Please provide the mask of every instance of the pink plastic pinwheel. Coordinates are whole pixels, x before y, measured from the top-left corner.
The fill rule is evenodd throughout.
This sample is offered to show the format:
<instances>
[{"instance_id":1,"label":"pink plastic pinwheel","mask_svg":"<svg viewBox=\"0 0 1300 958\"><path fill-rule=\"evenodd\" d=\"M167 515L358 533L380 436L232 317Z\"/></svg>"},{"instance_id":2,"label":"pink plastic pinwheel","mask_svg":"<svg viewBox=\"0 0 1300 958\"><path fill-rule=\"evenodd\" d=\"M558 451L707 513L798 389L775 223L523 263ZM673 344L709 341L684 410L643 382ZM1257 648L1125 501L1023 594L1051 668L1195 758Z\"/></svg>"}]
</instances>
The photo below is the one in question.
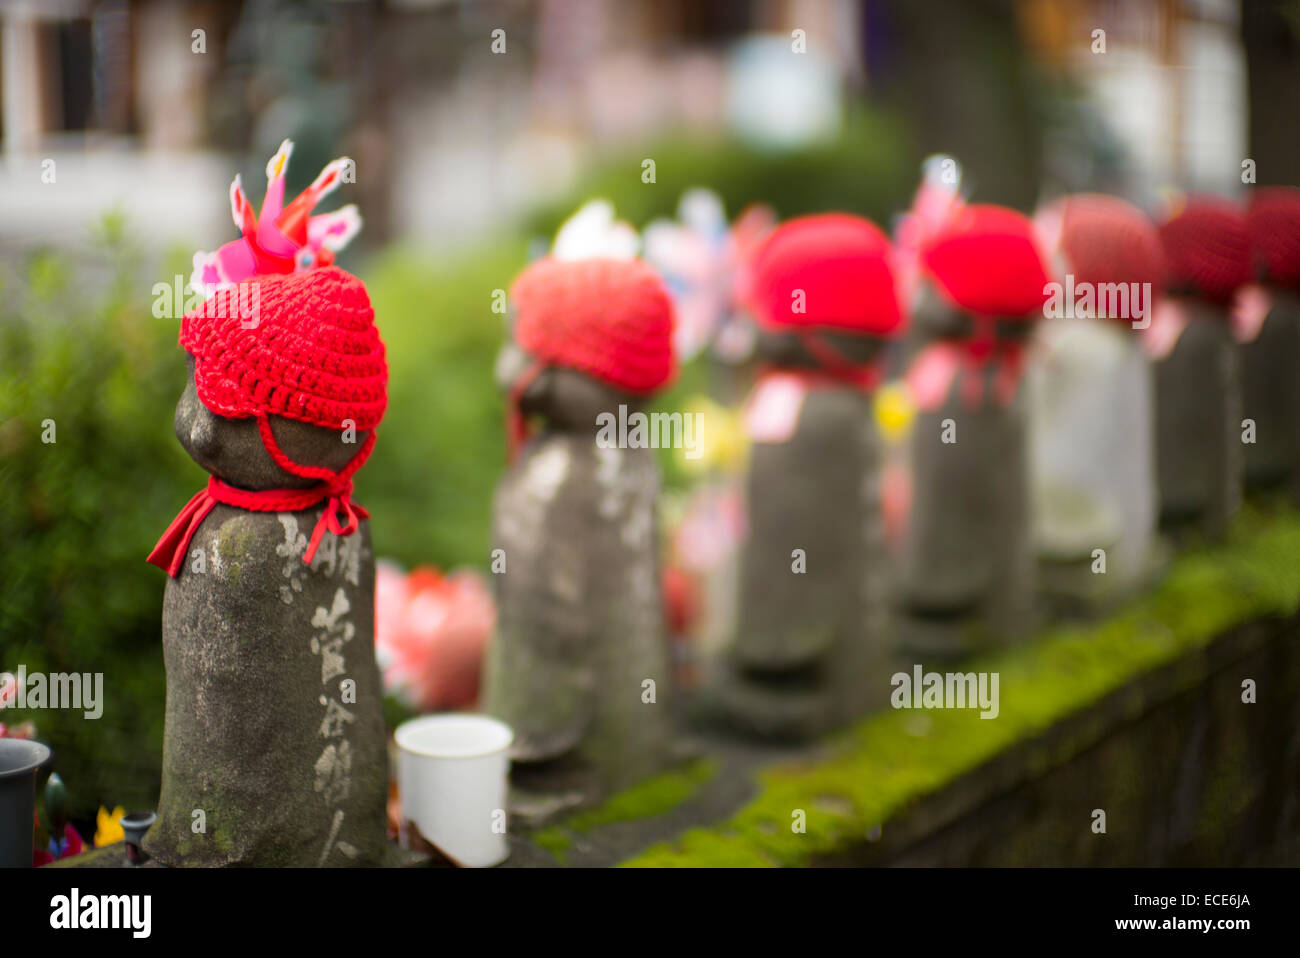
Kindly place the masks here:
<instances>
[{"instance_id":1,"label":"pink plastic pinwheel","mask_svg":"<svg viewBox=\"0 0 1300 958\"><path fill-rule=\"evenodd\" d=\"M300 272L332 263L336 252L344 247L359 231L362 219L353 204L328 213L310 215L315 206L341 183L352 161L345 157L330 162L311 185L285 207L284 203L285 173L294 144L286 138L267 165L267 189L260 213L255 213L237 175L231 186L232 217L242 236L212 252L195 253L191 286L205 297L254 275Z\"/></svg>"},{"instance_id":2,"label":"pink plastic pinwheel","mask_svg":"<svg viewBox=\"0 0 1300 958\"><path fill-rule=\"evenodd\" d=\"M920 272L920 251L927 239L937 233L949 219L959 214L966 204L961 188L961 168L954 158L943 155L929 157L923 167L923 176L910 209L897 219L894 232L895 246L894 268L900 303L910 304Z\"/></svg>"}]
</instances>

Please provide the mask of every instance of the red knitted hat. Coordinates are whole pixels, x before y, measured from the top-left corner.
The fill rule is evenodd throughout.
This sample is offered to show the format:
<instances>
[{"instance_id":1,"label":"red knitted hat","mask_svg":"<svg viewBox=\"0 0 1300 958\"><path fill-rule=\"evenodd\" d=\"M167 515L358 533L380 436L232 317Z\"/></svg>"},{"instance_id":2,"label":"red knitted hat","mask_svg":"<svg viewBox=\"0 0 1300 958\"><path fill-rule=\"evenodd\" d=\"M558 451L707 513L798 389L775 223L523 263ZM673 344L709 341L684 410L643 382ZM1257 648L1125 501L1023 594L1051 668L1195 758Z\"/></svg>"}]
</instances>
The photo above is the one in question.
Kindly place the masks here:
<instances>
[{"instance_id":1,"label":"red knitted hat","mask_svg":"<svg viewBox=\"0 0 1300 958\"><path fill-rule=\"evenodd\" d=\"M349 537L370 514L351 500L353 476L371 454L386 406L387 364L364 284L330 262L361 226L354 206L315 216L309 214L321 197L336 188L351 160L334 160L308 189L284 207L285 168L293 145L286 139L267 166L267 193L260 213L255 214L237 176L231 188L232 214L242 236L211 253L196 253L191 285L208 298L182 319L178 342L195 358L194 382L199 400L214 414L229 419L255 418L263 445L274 462L291 475L320 480L310 488L249 490L229 485L214 473L167 529L147 559L176 578L180 574L193 536L218 503L258 512L305 510L325 502L302 554L303 563L313 563L325 532ZM350 425L369 434L342 470L294 462L278 445L269 417L278 416L341 432Z\"/></svg>"},{"instance_id":2,"label":"red knitted hat","mask_svg":"<svg viewBox=\"0 0 1300 958\"><path fill-rule=\"evenodd\" d=\"M771 232L754 253L744 293L748 307L763 326L778 330L820 328L882 336L893 334L904 321L896 296L889 239L869 220L848 214L830 213L792 219Z\"/></svg>"},{"instance_id":3,"label":"red knitted hat","mask_svg":"<svg viewBox=\"0 0 1300 958\"><path fill-rule=\"evenodd\" d=\"M1229 303L1238 288L1251 281L1252 275L1250 240L1245 216L1229 200L1213 197L1192 198L1180 213L1165 221L1159 229L1167 270L1167 281L1170 287L1191 286L1207 299L1220 303Z\"/></svg>"},{"instance_id":4,"label":"red knitted hat","mask_svg":"<svg viewBox=\"0 0 1300 958\"><path fill-rule=\"evenodd\" d=\"M1015 318L1040 318L1042 307L1048 296L1045 287L1050 282L1029 218L1009 208L978 204L964 207L947 221L937 233L926 241L921 250L922 268L936 283L942 294L956 307L976 315Z\"/></svg>"},{"instance_id":5,"label":"red knitted hat","mask_svg":"<svg viewBox=\"0 0 1300 958\"><path fill-rule=\"evenodd\" d=\"M1150 283L1158 289L1163 281L1163 254L1155 227L1141 210L1124 200L1101 194L1075 194L1064 201L1061 246L1076 281L1097 285L1111 283Z\"/></svg>"},{"instance_id":6,"label":"red knitted hat","mask_svg":"<svg viewBox=\"0 0 1300 958\"><path fill-rule=\"evenodd\" d=\"M341 431L349 419L360 432L376 428L386 409L387 368L384 347L374 322L374 313L363 283L335 265L305 272L252 276L230 295L252 309L215 308L223 303L220 292L182 319L179 344L195 357L195 380L199 399L211 412L230 419L275 415Z\"/></svg>"},{"instance_id":7,"label":"red knitted hat","mask_svg":"<svg viewBox=\"0 0 1300 958\"><path fill-rule=\"evenodd\" d=\"M1300 190L1292 187L1262 187L1253 190L1247 216L1248 227L1254 260L1271 282L1300 290Z\"/></svg>"},{"instance_id":8,"label":"red knitted hat","mask_svg":"<svg viewBox=\"0 0 1300 958\"><path fill-rule=\"evenodd\" d=\"M516 278L510 293L516 316L514 335L520 347L541 362L575 369L631 394L648 394L660 388L676 374L672 339L674 316L672 301L657 273L643 261L606 258L563 260L548 257L532 263Z\"/></svg>"}]
</instances>

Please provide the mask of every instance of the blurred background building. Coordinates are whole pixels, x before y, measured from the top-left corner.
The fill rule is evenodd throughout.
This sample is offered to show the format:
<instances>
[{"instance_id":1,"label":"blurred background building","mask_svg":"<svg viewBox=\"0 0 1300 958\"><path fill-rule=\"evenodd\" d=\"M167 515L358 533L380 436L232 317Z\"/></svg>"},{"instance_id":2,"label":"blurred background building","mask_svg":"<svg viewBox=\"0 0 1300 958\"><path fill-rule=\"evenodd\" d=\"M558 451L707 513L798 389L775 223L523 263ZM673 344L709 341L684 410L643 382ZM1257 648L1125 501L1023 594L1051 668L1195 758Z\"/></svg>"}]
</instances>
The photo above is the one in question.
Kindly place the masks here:
<instances>
[{"instance_id":1,"label":"blurred background building","mask_svg":"<svg viewBox=\"0 0 1300 958\"><path fill-rule=\"evenodd\" d=\"M119 205L157 241L218 237L228 233L223 199L232 163L251 175L286 135L298 144L295 175L305 180L325 159L344 151L357 160L356 198L367 213L367 243L408 236L436 246L456 246L574 188L599 159L670 133L699 138L734 137L765 151L793 150L836 137L861 103L899 118L911 154L950 150L962 159L980 197L1029 207L1043 190L1105 187L1145 201L1167 187L1229 191L1240 187L1242 160L1255 159L1260 182L1294 182L1299 153L1294 122L1300 5L1231 0L938 0L916 3L839 0L501 0L336 0L309 4L292 0L5 0L2 21L0 238L5 244L75 235L91 211ZM51 159L58 190L41 178Z\"/></svg>"}]
</instances>

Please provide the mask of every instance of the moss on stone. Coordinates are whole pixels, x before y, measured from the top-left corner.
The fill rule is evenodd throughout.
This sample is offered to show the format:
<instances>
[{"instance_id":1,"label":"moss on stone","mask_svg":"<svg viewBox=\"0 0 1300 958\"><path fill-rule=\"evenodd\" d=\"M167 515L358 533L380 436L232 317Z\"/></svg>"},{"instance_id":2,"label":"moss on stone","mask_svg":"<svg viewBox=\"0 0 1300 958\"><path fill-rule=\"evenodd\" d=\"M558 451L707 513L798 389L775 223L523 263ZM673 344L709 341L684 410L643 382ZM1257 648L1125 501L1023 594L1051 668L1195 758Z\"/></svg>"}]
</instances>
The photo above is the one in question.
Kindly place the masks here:
<instances>
[{"instance_id":1,"label":"moss on stone","mask_svg":"<svg viewBox=\"0 0 1300 958\"><path fill-rule=\"evenodd\" d=\"M256 540L255 532L249 519L243 515L236 515L222 524L217 537L217 549L225 564L225 577L231 582L237 585L242 577L242 560L252 549Z\"/></svg>"},{"instance_id":2,"label":"moss on stone","mask_svg":"<svg viewBox=\"0 0 1300 958\"><path fill-rule=\"evenodd\" d=\"M1026 645L963 665L961 669L1000 673L1000 714L996 721L981 720L975 710L883 710L837 737L831 758L821 762L774 767L760 774L758 795L727 822L688 831L675 840L654 846L622 864L632 867L800 866L868 839L867 835L913 802L983 764L1002 751L1090 705L1139 676L1206 646L1214 637L1256 618L1293 615L1300 606L1300 513L1290 510L1264 512L1243 510L1225 543L1180 555L1161 586L1100 623L1055 628ZM806 815L806 833L792 830L797 809Z\"/></svg>"},{"instance_id":3,"label":"moss on stone","mask_svg":"<svg viewBox=\"0 0 1300 958\"><path fill-rule=\"evenodd\" d=\"M717 774L717 763L710 759L697 759L685 767L661 774L620 792L598 807L578 813L557 824L538 831L530 837L533 842L562 860L577 836L590 833L598 828L623 822L642 820L667 813L687 800Z\"/></svg>"},{"instance_id":4,"label":"moss on stone","mask_svg":"<svg viewBox=\"0 0 1300 958\"><path fill-rule=\"evenodd\" d=\"M125 861L124 847L120 842L114 844L85 850L81 854L54 861L42 867L55 868L88 868L121 867Z\"/></svg>"}]
</instances>

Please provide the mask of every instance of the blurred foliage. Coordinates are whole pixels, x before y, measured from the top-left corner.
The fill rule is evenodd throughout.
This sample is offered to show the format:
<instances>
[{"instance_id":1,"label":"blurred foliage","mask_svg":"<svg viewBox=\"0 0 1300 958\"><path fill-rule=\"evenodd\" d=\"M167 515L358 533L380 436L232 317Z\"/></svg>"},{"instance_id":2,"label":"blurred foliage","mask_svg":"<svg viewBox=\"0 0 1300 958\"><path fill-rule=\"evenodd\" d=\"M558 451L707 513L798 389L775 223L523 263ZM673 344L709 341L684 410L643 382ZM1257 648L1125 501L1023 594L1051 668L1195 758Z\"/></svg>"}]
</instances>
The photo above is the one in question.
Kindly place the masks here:
<instances>
[{"instance_id":1,"label":"blurred foliage","mask_svg":"<svg viewBox=\"0 0 1300 958\"><path fill-rule=\"evenodd\" d=\"M55 767L68 785L70 818L91 822L98 804L152 807L157 795L162 739L164 680L159 630L163 581L160 573L143 560L170 518L201 484L202 474L174 440L170 426L184 377L173 320L155 318L141 258L126 236L120 218L111 217L98 226L91 248L78 254L78 262L44 251L31 252L14 274L6 276L0 302L0 596L0 669L13 671L103 673L103 715L87 721L80 710L42 710L5 716L8 721L34 720L39 738L55 748ZM42 442L47 420L52 422L55 442Z\"/></svg>"},{"instance_id":2,"label":"blurred foliage","mask_svg":"<svg viewBox=\"0 0 1300 958\"><path fill-rule=\"evenodd\" d=\"M390 370L388 410L380 427L373 456L357 477L357 497L372 513L372 529L377 555L394 557L407 566L428 562L445 568L468 564L487 567L491 497L505 460L505 401L492 376L496 353L505 336L505 316L492 311L494 289L506 289L526 260L524 242L513 240L488 244L471 254L459 254L437 264L409 249L396 248L376 260L363 273L386 346Z\"/></svg>"},{"instance_id":3,"label":"blurred foliage","mask_svg":"<svg viewBox=\"0 0 1300 958\"><path fill-rule=\"evenodd\" d=\"M793 151L764 150L733 139L671 139L606 160L568 195L538 210L526 223L532 232L551 236L560 223L590 198L602 197L612 201L619 216L640 227L659 216L673 217L682 193L693 187L708 187L719 194L731 219L752 202L770 203L781 218L835 209L865 215L887 230L893 216L909 203L917 183L921 158L909 144L904 125L893 114L859 108L848 115L840 138ZM642 161L647 158L655 160L656 183L642 183Z\"/></svg>"}]
</instances>

